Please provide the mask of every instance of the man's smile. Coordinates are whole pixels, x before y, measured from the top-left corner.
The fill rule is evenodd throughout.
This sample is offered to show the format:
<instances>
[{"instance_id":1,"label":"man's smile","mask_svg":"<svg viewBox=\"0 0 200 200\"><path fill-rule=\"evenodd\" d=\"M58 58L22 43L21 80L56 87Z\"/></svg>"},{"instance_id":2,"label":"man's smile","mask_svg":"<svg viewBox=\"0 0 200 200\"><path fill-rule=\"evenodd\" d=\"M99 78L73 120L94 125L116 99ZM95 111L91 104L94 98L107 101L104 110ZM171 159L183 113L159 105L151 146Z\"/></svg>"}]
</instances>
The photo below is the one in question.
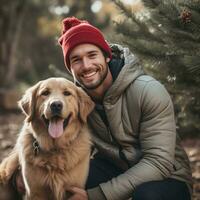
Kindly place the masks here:
<instances>
[{"instance_id":1,"label":"man's smile","mask_svg":"<svg viewBox=\"0 0 200 200\"><path fill-rule=\"evenodd\" d=\"M86 78L91 78L92 77L96 74L98 70L94 70L96 71L89 71L82 74L82 77L88 79Z\"/></svg>"}]
</instances>

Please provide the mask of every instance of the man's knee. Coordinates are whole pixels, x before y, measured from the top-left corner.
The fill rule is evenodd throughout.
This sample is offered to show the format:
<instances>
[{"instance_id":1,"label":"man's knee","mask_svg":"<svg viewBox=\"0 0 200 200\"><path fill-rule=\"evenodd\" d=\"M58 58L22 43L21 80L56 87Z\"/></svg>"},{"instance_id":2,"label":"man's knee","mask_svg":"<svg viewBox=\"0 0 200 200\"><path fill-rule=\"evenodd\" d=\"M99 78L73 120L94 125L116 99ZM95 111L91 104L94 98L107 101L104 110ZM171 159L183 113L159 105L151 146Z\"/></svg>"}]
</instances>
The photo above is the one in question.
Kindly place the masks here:
<instances>
[{"instance_id":1,"label":"man's knee","mask_svg":"<svg viewBox=\"0 0 200 200\"><path fill-rule=\"evenodd\" d=\"M135 189L133 196L133 200L161 200L161 196L160 196L159 192L154 190L149 183L145 183L140 185Z\"/></svg>"}]
</instances>

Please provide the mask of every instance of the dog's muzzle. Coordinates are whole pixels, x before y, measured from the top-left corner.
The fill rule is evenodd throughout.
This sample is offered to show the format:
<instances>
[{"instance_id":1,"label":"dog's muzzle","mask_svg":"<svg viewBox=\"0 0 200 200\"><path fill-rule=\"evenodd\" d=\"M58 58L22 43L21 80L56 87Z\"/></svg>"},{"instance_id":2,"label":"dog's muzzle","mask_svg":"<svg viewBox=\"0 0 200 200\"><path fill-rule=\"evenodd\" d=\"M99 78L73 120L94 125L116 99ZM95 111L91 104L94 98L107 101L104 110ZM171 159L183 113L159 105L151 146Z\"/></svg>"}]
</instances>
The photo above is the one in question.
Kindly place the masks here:
<instances>
[{"instance_id":1,"label":"dog's muzzle","mask_svg":"<svg viewBox=\"0 0 200 200\"><path fill-rule=\"evenodd\" d=\"M58 100L57 101L53 101L49 104L50 112L50 116L47 117L47 119L43 113L42 117L47 127L49 135L53 138L58 138L63 135L64 131L68 124L72 115L72 113L70 113L66 116L64 117L62 114L63 106L64 106L62 102Z\"/></svg>"}]
</instances>

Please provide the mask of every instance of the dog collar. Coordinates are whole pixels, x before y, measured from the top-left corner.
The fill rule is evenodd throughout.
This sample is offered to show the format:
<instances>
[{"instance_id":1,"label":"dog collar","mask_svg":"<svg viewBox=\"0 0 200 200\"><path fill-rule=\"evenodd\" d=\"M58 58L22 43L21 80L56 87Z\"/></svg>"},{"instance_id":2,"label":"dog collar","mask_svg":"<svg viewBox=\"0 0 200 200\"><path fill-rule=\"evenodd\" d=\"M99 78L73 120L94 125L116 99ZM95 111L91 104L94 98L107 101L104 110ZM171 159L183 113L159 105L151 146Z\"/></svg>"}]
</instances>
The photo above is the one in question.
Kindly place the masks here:
<instances>
[{"instance_id":1,"label":"dog collar","mask_svg":"<svg viewBox=\"0 0 200 200\"><path fill-rule=\"evenodd\" d=\"M33 145L34 155L37 156L40 150L40 148L39 144L36 139L33 141Z\"/></svg>"}]
</instances>

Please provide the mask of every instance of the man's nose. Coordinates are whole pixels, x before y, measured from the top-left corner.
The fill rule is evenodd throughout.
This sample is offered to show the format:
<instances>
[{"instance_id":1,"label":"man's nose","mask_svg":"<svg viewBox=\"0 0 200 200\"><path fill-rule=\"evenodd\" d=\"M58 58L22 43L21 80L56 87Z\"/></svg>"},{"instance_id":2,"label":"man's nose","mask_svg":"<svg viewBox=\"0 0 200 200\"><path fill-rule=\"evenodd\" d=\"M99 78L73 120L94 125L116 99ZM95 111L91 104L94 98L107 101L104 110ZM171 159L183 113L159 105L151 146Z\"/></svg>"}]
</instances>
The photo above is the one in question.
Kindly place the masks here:
<instances>
[{"instance_id":1,"label":"man's nose","mask_svg":"<svg viewBox=\"0 0 200 200\"><path fill-rule=\"evenodd\" d=\"M90 59L86 57L84 57L82 61L83 67L85 68L89 68L91 64L91 63Z\"/></svg>"}]
</instances>

